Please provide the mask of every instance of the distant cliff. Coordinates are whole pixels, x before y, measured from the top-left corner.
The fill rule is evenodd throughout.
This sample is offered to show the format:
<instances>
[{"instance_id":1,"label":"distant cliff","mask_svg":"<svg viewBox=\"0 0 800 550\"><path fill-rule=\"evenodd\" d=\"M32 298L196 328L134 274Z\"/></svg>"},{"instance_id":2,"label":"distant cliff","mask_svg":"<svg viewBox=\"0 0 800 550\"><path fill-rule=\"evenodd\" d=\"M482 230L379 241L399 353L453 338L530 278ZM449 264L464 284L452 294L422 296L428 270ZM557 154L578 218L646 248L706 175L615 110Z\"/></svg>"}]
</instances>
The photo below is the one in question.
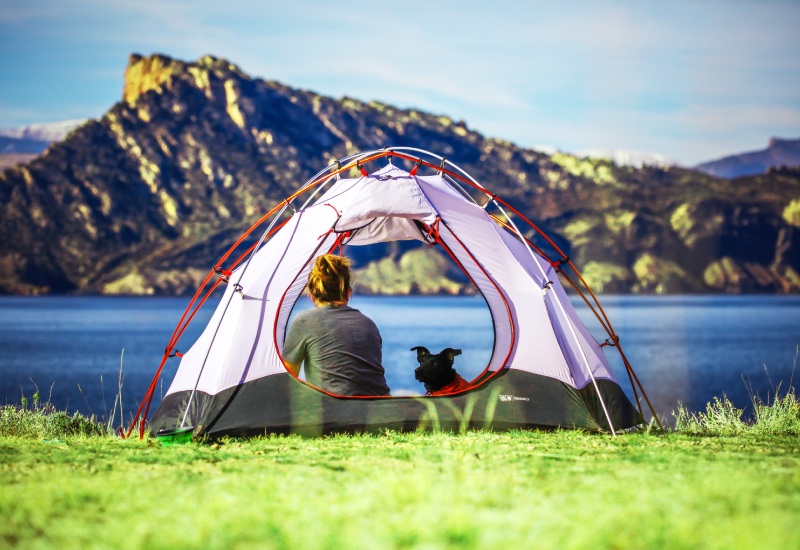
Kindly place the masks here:
<instances>
[{"instance_id":1,"label":"distant cliff","mask_svg":"<svg viewBox=\"0 0 800 550\"><path fill-rule=\"evenodd\" d=\"M727 156L720 159L707 162L697 165L696 169L711 175L728 179L738 177L762 174L772 169L784 167L800 167L800 139L783 139L773 138L769 141L767 149Z\"/></svg>"},{"instance_id":2,"label":"distant cliff","mask_svg":"<svg viewBox=\"0 0 800 550\"><path fill-rule=\"evenodd\" d=\"M800 175L790 169L729 181L682 168L620 167L607 160L582 159L563 154L548 155L478 134L462 122L445 116L347 98L335 99L248 76L229 61L206 56L190 64L161 55L132 56L126 71L122 99L100 119L87 122L35 160L0 172L0 292L11 293L95 292L99 293L170 294L190 292L227 246L243 229L336 157L389 145L409 145L444 154L552 233L598 291L650 293L701 292L797 292L800 288ZM347 250L356 260L361 290L372 292L465 292L469 288L449 264L403 243Z\"/></svg>"}]
</instances>

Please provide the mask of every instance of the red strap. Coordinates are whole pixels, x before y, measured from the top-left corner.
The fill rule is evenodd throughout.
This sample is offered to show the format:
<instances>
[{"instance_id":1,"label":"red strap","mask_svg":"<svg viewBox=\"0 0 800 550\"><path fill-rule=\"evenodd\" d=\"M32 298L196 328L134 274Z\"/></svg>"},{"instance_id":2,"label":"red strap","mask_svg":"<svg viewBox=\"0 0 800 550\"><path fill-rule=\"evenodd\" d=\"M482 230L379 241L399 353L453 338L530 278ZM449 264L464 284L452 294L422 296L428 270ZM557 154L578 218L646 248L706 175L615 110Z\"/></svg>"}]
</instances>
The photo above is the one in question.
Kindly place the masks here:
<instances>
[{"instance_id":1,"label":"red strap","mask_svg":"<svg viewBox=\"0 0 800 550\"><path fill-rule=\"evenodd\" d=\"M348 238L352 235L352 231L346 231L346 232L339 234L335 242L331 248L330 253L334 253L334 252L338 247L338 255L343 257L343 252L344 240Z\"/></svg>"},{"instance_id":2,"label":"red strap","mask_svg":"<svg viewBox=\"0 0 800 550\"><path fill-rule=\"evenodd\" d=\"M434 223L429 227L426 235L426 239L428 239L428 243L430 248L440 241L440 236L439 225L441 218L437 217ZM434 239L431 242L431 236Z\"/></svg>"},{"instance_id":3,"label":"red strap","mask_svg":"<svg viewBox=\"0 0 800 550\"><path fill-rule=\"evenodd\" d=\"M568 263L570 261L568 257L563 257L562 259L553 261L550 261L550 265L557 271L561 271L561 266Z\"/></svg>"},{"instance_id":4,"label":"red strap","mask_svg":"<svg viewBox=\"0 0 800 550\"><path fill-rule=\"evenodd\" d=\"M619 342L619 337L615 334L609 338L604 341L605 342L600 343L600 347L611 346L617 346Z\"/></svg>"}]
</instances>

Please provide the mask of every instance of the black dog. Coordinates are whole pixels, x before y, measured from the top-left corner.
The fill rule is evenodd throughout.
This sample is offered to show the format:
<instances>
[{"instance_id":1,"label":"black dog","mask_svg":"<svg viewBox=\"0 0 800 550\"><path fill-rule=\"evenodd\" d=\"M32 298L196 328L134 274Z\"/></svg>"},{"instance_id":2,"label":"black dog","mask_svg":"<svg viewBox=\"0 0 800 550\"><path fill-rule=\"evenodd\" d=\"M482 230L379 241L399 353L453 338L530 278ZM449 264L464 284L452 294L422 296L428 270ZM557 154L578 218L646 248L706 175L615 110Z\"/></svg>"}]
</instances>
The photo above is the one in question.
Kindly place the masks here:
<instances>
[{"instance_id":1,"label":"black dog","mask_svg":"<svg viewBox=\"0 0 800 550\"><path fill-rule=\"evenodd\" d=\"M417 352L417 359L420 364L415 370L415 378L424 384L426 391L426 395L444 395L459 392L469 388L469 383L459 375L453 367L455 356L462 354L461 349L446 348L434 356L426 347L418 346L410 349Z\"/></svg>"}]
</instances>

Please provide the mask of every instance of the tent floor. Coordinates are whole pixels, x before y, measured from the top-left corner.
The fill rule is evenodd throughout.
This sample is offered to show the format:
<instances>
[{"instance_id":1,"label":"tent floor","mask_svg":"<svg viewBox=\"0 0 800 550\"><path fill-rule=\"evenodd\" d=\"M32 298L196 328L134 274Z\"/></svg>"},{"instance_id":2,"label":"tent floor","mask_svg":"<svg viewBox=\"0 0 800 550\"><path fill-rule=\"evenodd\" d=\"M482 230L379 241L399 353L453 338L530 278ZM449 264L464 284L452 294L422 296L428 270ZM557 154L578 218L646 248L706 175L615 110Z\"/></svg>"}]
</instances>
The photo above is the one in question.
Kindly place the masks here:
<instances>
[{"instance_id":1,"label":"tent floor","mask_svg":"<svg viewBox=\"0 0 800 550\"><path fill-rule=\"evenodd\" d=\"M551 378L509 368L477 388L456 396L372 398L336 398L317 391L286 373L265 377L213 395L196 393L186 423L195 426L195 436L223 437L249 437L273 433L315 436L336 433L357 433L387 430L410 431L427 428L458 431L466 427L499 430L523 428L575 428L595 431L608 429L608 423L592 383L580 390ZM615 429L629 428L643 423L643 419L617 383L598 379L598 384ZM180 426L190 391L167 395L150 421L152 434Z\"/></svg>"}]
</instances>

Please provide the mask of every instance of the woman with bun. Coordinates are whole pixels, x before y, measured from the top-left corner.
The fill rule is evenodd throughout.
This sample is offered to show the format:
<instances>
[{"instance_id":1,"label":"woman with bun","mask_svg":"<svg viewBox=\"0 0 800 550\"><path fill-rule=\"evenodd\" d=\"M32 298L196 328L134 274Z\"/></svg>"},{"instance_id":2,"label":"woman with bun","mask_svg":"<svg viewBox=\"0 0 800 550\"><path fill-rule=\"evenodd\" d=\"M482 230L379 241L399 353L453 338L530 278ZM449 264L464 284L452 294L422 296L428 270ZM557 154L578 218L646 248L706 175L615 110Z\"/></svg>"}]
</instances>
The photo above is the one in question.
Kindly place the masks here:
<instances>
[{"instance_id":1,"label":"woman with bun","mask_svg":"<svg viewBox=\"0 0 800 550\"><path fill-rule=\"evenodd\" d=\"M359 311L348 306L348 302L352 293L350 263L346 258L329 254L316 258L308 280L308 291L315 308L299 313L288 330L282 355L286 366L295 376L299 376L301 365L305 368L305 378L308 383L333 394L345 396L381 396L390 395L382 365L381 336L375 323Z\"/></svg>"}]
</instances>

